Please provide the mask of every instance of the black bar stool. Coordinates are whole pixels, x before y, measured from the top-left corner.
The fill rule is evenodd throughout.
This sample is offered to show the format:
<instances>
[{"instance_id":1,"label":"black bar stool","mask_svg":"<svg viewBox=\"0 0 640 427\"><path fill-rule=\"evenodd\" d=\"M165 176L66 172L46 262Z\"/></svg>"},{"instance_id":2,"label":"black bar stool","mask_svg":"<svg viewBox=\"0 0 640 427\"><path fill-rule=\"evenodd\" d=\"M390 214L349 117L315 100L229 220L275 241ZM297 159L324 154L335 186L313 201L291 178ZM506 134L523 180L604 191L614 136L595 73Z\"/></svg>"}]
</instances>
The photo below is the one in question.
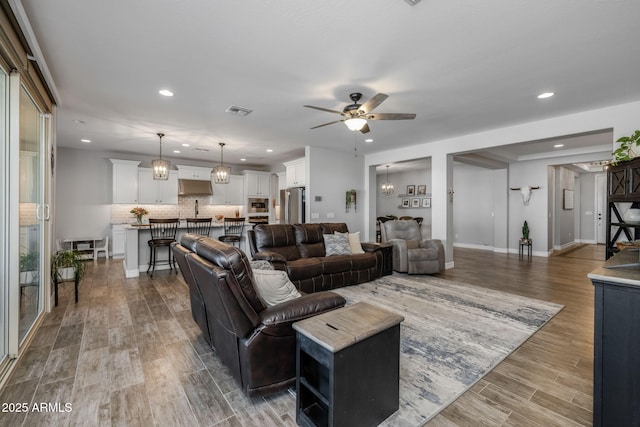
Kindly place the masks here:
<instances>
[{"instance_id":1,"label":"black bar stool","mask_svg":"<svg viewBox=\"0 0 640 427\"><path fill-rule=\"evenodd\" d=\"M220 236L218 240L222 242L229 243L235 246L235 244L241 242L242 234L244 228L245 218L224 218L224 235Z\"/></svg>"},{"instance_id":2,"label":"black bar stool","mask_svg":"<svg viewBox=\"0 0 640 427\"><path fill-rule=\"evenodd\" d=\"M149 218L149 225L151 233L151 238L148 242L150 251L149 266L147 272L148 274L150 269L152 277L156 266L156 265L162 263L168 263L171 269L175 269L177 274L177 268L175 268L175 261L173 258L170 244L176 241L175 239L179 222L179 218L163 219L155 219ZM165 246L168 250L168 260L157 261L157 249Z\"/></svg>"},{"instance_id":3,"label":"black bar stool","mask_svg":"<svg viewBox=\"0 0 640 427\"><path fill-rule=\"evenodd\" d=\"M187 225L187 229L188 233L200 235L204 236L209 237L212 223L212 218L186 218Z\"/></svg>"}]
</instances>

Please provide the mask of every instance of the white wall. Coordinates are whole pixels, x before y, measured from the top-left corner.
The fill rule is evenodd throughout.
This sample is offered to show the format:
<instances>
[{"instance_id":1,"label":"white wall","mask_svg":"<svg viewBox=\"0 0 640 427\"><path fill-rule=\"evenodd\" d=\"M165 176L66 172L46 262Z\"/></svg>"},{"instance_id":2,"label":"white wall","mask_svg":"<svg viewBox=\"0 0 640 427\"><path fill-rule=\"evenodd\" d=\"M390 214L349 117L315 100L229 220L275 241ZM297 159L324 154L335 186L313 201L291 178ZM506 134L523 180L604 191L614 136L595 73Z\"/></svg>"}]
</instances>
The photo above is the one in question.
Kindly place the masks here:
<instances>
[{"instance_id":1,"label":"white wall","mask_svg":"<svg viewBox=\"0 0 640 427\"><path fill-rule=\"evenodd\" d=\"M309 222L345 222L351 232L363 231L363 213L366 209L365 204L367 200L363 177L364 159L362 155L355 156L351 153L340 152L318 147L307 146L306 150L307 168L307 205L308 209L307 218ZM345 212L345 197L347 190L355 189L357 193L357 209L353 206L349 212ZM321 201L315 201L316 197L321 197ZM313 218L313 214L317 214L318 218Z\"/></svg>"},{"instance_id":2,"label":"white wall","mask_svg":"<svg viewBox=\"0 0 640 427\"><path fill-rule=\"evenodd\" d=\"M453 220L454 242L455 246L465 247L503 252L507 251L507 169L493 170L473 166L456 164L453 169L453 179L455 189L453 207Z\"/></svg>"},{"instance_id":3,"label":"white wall","mask_svg":"<svg viewBox=\"0 0 640 427\"><path fill-rule=\"evenodd\" d=\"M90 151L59 147L57 150L56 169L55 237L63 239L70 237L91 237L110 236L111 195L111 164L108 158L102 157Z\"/></svg>"}]
</instances>

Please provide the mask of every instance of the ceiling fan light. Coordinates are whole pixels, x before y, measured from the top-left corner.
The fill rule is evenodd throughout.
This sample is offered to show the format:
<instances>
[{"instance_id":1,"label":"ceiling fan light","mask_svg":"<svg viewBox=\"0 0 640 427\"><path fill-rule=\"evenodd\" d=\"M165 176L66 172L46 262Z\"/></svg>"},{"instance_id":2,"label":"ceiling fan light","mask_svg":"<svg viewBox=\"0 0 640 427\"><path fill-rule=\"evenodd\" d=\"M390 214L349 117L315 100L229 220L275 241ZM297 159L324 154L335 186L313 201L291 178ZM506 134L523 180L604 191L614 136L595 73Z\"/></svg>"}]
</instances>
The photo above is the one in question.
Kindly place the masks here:
<instances>
[{"instance_id":1,"label":"ceiling fan light","mask_svg":"<svg viewBox=\"0 0 640 427\"><path fill-rule=\"evenodd\" d=\"M364 127L367 122L365 119L361 118L352 118L348 119L344 122L347 127L352 131L359 131Z\"/></svg>"}]
</instances>

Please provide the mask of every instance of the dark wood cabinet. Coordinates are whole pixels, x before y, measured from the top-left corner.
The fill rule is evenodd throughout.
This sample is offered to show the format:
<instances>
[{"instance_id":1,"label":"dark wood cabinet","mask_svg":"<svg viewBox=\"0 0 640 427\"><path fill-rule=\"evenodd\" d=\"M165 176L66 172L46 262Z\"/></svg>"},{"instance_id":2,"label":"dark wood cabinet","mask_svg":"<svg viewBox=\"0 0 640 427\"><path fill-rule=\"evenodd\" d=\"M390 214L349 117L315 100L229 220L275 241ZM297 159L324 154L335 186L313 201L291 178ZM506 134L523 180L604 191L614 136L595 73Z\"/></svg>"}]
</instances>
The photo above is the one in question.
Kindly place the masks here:
<instances>
[{"instance_id":1,"label":"dark wood cabinet","mask_svg":"<svg viewBox=\"0 0 640 427\"><path fill-rule=\"evenodd\" d=\"M362 427L377 425L396 411L399 406L399 363L400 323L403 317L365 303L358 303L293 324L297 334L296 418L298 425L309 427L337 427L341 426Z\"/></svg>"},{"instance_id":2,"label":"dark wood cabinet","mask_svg":"<svg viewBox=\"0 0 640 427\"><path fill-rule=\"evenodd\" d=\"M633 275L640 279L640 266L609 270L602 268L589 275L594 286L595 294L594 329L594 387L593 426L640 426L640 280L633 280ZM638 262L638 252L625 250L613 257L607 264Z\"/></svg>"},{"instance_id":3,"label":"dark wood cabinet","mask_svg":"<svg viewBox=\"0 0 640 427\"><path fill-rule=\"evenodd\" d=\"M608 194L607 203L606 226L606 239L607 243L606 254L607 259L617 252L616 241L624 234L625 238L630 241L640 239L640 223L630 223L625 221L619 210L619 203L627 203L640 202L640 158L636 158L610 167L607 174Z\"/></svg>"}]
</instances>

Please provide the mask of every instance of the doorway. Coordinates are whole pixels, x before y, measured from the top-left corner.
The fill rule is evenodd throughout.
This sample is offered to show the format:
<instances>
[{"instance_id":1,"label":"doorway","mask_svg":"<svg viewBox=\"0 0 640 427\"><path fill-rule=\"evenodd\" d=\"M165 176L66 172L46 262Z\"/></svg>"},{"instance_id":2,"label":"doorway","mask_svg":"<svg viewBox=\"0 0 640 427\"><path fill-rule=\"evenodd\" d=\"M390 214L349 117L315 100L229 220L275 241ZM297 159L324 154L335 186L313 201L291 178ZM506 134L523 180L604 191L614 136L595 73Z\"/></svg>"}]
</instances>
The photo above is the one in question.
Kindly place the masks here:
<instances>
[{"instance_id":1,"label":"doorway","mask_svg":"<svg viewBox=\"0 0 640 427\"><path fill-rule=\"evenodd\" d=\"M607 178L606 174L599 174L595 176L596 189L595 190L596 195L595 200L595 229L596 243L601 244L606 244L606 220L607 198Z\"/></svg>"}]
</instances>

